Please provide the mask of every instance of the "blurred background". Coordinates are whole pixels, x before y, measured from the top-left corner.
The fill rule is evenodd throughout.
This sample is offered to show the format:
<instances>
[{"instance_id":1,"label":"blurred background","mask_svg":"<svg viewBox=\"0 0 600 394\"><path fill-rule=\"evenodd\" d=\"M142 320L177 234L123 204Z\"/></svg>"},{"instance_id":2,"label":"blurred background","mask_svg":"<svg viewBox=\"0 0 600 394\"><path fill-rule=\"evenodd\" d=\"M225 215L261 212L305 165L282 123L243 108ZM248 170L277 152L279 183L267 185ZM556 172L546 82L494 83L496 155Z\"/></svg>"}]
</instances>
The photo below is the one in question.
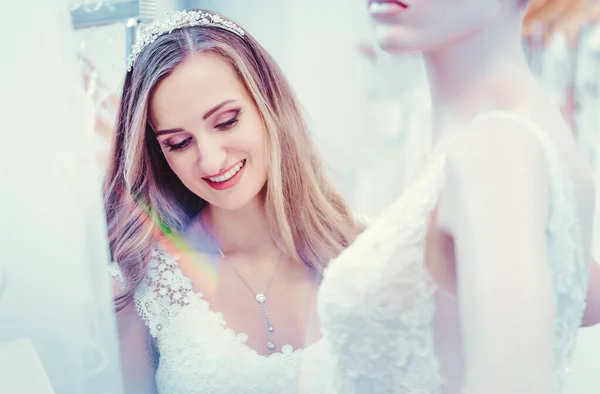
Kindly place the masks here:
<instances>
[{"instance_id":1,"label":"blurred background","mask_svg":"<svg viewBox=\"0 0 600 394\"><path fill-rule=\"evenodd\" d=\"M399 195L414 172L429 144L429 102L422 61L418 55L393 57L381 52L372 41L364 1L353 0L70 0L72 21L75 32L83 82L96 110L95 140L96 162L100 169L104 168L119 101L119 90L126 68L126 57L139 28L170 11L200 7L219 12L238 22L264 46L279 63L294 87L306 111L315 137L333 178L356 211L363 214L376 215ZM596 173L600 174L600 2L585 0L532 0L524 31L523 43L532 69L564 112L581 147ZM600 328L584 329L572 371L569 394L588 394L600 392Z\"/></svg>"}]
</instances>

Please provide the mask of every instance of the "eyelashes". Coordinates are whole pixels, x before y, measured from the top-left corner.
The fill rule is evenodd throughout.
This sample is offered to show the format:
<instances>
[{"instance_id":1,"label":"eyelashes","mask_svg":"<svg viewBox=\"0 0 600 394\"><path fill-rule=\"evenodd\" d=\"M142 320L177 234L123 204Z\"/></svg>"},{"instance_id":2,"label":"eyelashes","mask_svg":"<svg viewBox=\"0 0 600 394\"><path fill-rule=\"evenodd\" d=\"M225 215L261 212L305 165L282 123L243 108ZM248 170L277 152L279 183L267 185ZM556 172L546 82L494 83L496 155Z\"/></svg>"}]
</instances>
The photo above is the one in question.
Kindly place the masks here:
<instances>
[{"instance_id":1,"label":"eyelashes","mask_svg":"<svg viewBox=\"0 0 600 394\"><path fill-rule=\"evenodd\" d=\"M171 151L176 151L181 150L187 147L191 141L192 137L187 137L187 138L180 142L175 144L172 144L168 142L165 143L166 147Z\"/></svg>"},{"instance_id":2,"label":"eyelashes","mask_svg":"<svg viewBox=\"0 0 600 394\"><path fill-rule=\"evenodd\" d=\"M230 119L216 125L215 124L215 128L221 131L223 131L227 130L231 128L236 124L237 124L239 120L239 116L241 112L241 110L237 109L239 110L232 111L233 115Z\"/></svg>"},{"instance_id":3,"label":"eyelashes","mask_svg":"<svg viewBox=\"0 0 600 394\"><path fill-rule=\"evenodd\" d=\"M230 118L222 122L215 125L214 128L220 132L229 130L233 128L239 121L239 116L241 113L241 109L236 109L238 110L230 111L234 114ZM190 136L179 142L174 143L167 139L164 143L165 147L169 149L169 151L180 151L188 147L192 141L193 137Z\"/></svg>"}]
</instances>

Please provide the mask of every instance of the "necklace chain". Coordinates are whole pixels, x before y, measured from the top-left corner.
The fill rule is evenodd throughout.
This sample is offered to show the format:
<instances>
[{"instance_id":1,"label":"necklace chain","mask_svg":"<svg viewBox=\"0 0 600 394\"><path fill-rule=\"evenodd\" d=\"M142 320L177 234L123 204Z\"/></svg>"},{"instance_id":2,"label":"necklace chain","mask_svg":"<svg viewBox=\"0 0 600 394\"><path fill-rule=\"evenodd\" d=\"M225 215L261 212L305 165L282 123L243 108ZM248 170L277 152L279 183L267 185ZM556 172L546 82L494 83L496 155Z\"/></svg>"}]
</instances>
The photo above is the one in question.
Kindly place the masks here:
<instances>
[{"instance_id":1,"label":"necklace chain","mask_svg":"<svg viewBox=\"0 0 600 394\"><path fill-rule=\"evenodd\" d=\"M276 347L273 338L274 328L271 324L266 306L267 294L272 284L281 261L281 259L279 259L273 272L262 293L256 293L227 257L217 243L205 222L201 218L199 221L204 231L209 237L217 250L223 259L230 267L244 285L254 296L256 301L259 305L263 318L264 318L268 341L267 346L268 350L272 352L274 351Z\"/></svg>"}]
</instances>

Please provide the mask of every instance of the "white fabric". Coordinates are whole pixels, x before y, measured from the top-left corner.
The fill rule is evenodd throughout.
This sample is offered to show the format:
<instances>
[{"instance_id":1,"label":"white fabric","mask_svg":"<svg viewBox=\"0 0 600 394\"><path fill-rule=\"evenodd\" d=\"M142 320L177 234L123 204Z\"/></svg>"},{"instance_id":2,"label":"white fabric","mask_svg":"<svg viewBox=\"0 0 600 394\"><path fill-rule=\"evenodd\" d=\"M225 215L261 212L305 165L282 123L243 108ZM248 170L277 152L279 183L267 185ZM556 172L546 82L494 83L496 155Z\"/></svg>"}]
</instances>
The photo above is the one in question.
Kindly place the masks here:
<instances>
[{"instance_id":1,"label":"white fabric","mask_svg":"<svg viewBox=\"0 0 600 394\"><path fill-rule=\"evenodd\" d=\"M455 351L440 358L440 349L449 344L460 352L460 333L447 326L439 327L433 322L448 313L446 309L439 307L440 294L424 265L424 247L430 214L436 205L444 181L445 154L435 159L399 199L347 249L328 266L319 294L319 310L323 334L330 345L335 365L335 384L337 393L396 393L443 394L460 392L458 387L442 386L446 382L460 380L460 376L450 376L453 366L463 358ZM556 378L557 387L562 387L583 312L589 273L584 256L572 182L564 169L551 140L539 127L526 119L505 113L494 113L487 115L508 117L522 124L538 137L547 154L551 181L551 207L547 230L548 255L552 273L557 310L555 351L557 357Z\"/></svg>"},{"instance_id":2,"label":"white fabric","mask_svg":"<svg viewBox=\"0 0 600 394\"><path fill-rule=\"evenodd\" d=\"M0 217L4 223L0 227L0 283L0 345L22 340L30 340L55 393L118 394L122 392L111 290L109 280L105 273L109 259L99 183L92 150L94 117L93 108L84 95L71 38L72 33L71 22L66 1L31 0L3 3L0 15L0 33L4 38L2 68L0 74L0 108L2 151L0 158ZM15 369L15 373L27 375L30 371ZM23 392L16 387L4 392Z\"/></svg>"},{"instance_id":3,"label":"white fabric","mask_svg":"<svg viewBox=\"0 0 600 394\"><path fill-rule=\"evenodd\" d=\"M247 338L246 333L236 333L229 329L220 313L212 311L202 295L193 292L191 280L185 277L178 265L177 257L169 255L164 249L158 247L154 250L144 282L138 288L134 297L137 312L147 325L151 336L156 338L158 351L160 355L156 376L158 391L162 394L207 393L224 394L239 393L282 394L325 394L330 393L331 365L322 339L305 349L294 350L289 344L282 347L282 351L267 357L260 355L244 343ZM123 279L117 265L113 263L111 270L113 277Z\"/></svg>"}]
</instances>

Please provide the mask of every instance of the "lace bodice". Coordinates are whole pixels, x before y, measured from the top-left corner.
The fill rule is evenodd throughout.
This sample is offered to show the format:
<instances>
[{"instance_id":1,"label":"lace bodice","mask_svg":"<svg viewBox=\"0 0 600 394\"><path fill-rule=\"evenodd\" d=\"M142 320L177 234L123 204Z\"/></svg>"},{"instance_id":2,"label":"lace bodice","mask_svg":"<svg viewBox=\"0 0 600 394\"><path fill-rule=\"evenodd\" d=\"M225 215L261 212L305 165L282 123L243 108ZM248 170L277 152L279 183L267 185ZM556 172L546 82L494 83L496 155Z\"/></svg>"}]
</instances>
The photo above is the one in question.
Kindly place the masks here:
<instances>
[{"instance_id":1,"label":"lace bodice","mask_svg":"<svg viewBox=\"0 0 600 394\"><path fill-rule=\"evenodd\" d=\"M367 393L438 394L458 391L445 386L448 376L444 375L438 347L440 336L451 335L435 329L435 319L442 310L436 308L440 293L424 266L425 242L430 215L437 203L444 181L446 156L442 154L432 161L411 187L393 204L348 248L329 265L319 292L319 311L323 333L333 353L335 393ZM557 310L555 347L557 359L556 384L561 387L583 313L588 279L588 266L584 256L573 186L552 142L542 129L528 120L511 114L495 113L487 115L508 117L522 124L536 136L544 147L548 161L551 183L549 220L547 226L547 244Z\"/></svg>"},{"instance_id":2,"label":"lace bodice","mask_svg":"<svg viewBox=\"0 0 600 394\"><path fill-rule=\"evenodd\" d=\"M137 289L134 300L137 311L148 327L151 336L156 339L157 347L160 357L156 375L156 381L159 393L170 394L197 393L255 393L266 394L305 393L310 394L331 393L328 383L331 376L329 362L323 340L305 349L294 350L289 346L283 346L282 351L268 357L260 355L244 343L248 335L241 333L237 334L227 327L222 315L211 310L202 295L193 292L191 281L185 276L178 265L177 257L171 255L159 246L154 251L144 282ZM113 276L119 279L120 273L117 265L113 263L111 269Z\"/></svg>"}]
</instances>

